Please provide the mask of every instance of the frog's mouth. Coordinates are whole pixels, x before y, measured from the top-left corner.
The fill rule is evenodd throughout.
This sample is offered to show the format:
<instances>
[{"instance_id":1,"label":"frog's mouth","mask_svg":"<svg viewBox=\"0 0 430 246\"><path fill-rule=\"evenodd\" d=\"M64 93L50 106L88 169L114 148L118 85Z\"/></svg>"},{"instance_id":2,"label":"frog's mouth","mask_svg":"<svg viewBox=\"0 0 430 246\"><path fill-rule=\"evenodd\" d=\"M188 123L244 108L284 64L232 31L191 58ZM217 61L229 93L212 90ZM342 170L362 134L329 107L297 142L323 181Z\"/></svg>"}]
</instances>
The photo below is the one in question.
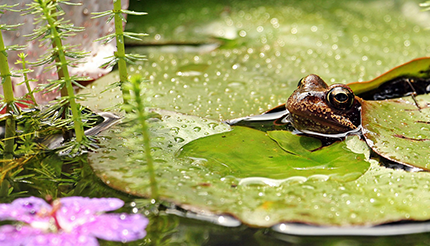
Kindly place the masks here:
<instances>
[{"instance_id":1,"label":"frog's mouth","mask_svg":"<svg viewBox=\"0 0 430 246\"><path fill-rule=\"evenodd\" d=\"M340 133L325 133L315 132L307 130L305 130L294 132L297 133L302 133L307 135L320 137L329 138L343 139L344 138L351 135L362 135L362 129L361 125L356 128L355 129Z\"/></svg>"},{"instance_id":2,"label":"frog's mouth","mask_svg":"<svg viewBox=\"0 0 430 246\"><path fill-rule=\"evenodd\" d=\"M296 130L305 133L314 133L311 135L324 134L343 134L347 132L354 131L360 127L353 124L350 119L343 116L334 114L319 116L314 115L310 115L290 114L288 119Z\"/></svg>"}]
</instances>

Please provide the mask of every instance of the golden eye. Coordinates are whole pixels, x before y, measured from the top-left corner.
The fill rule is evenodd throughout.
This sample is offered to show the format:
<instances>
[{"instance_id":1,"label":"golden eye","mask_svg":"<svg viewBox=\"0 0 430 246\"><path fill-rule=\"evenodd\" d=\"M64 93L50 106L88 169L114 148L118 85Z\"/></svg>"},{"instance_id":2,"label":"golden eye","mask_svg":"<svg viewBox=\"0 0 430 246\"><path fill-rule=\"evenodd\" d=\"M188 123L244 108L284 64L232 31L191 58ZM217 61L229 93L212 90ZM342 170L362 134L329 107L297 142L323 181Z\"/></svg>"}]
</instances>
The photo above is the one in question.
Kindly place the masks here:
<instances>
[{"instance_id":1,"label":"golden eye","mask_svg":"<svg viewBox=\"0 0 430 246\"><path fill-rule=\"evenodd\" d=\"M302 85L304 78L301 78L298 83L297 86L298 87L300 87Z\"/></svg>"},{"instance_id":2,"label":"golden eye","mask_svg":"<svg viewBox=\"0 0 430 246\"><path fill-rule=\"evenodd\" d=\"M342 87L343 86L339 86L332 88L327 94L327 99L330 104L337 109L343 110L347 110L351 108L353 104L354 100L354 95L352 91L348 88Z\"/></svg>"}]
</instances>

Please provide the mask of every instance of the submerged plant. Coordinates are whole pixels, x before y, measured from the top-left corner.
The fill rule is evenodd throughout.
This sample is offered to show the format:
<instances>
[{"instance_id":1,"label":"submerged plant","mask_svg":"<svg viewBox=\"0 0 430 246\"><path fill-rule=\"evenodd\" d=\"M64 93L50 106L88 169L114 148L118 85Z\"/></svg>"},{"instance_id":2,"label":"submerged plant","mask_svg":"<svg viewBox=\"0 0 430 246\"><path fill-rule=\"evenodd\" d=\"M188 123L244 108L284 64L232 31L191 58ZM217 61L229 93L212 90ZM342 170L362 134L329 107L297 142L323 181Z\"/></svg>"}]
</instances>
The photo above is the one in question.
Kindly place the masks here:
<instances>
[{"instance_id":1,"label":"submerged plant","mask_svg":"<svg viewBox=\"0 0 430 246\"><path fill-rule=\"evenodd\" d=\"M128 242L140 239L146 236L145 229L148 223L148 219L139 214L127 214L123 213L119 214L112 213L106 214L104 212L116 210L125 204L122 200L115 198L98 198L68 197L55 200L50 204L46 203L43 199L33 197L27 198L19 198L9 204L0 204L0 220L16 220L22 222L17 225L4 225L0 227L0 245L98 245L97 238L112 241Z\"/></svg>"},{"instance_id":2,"label":"submerged plant","mask_svg":"<svg viewBox=\"0 0 430 246\"><path fill-rule=\"evenodd\" d=\"M149 118L149 114L145 107L144 100L142 100L141 89L142 84L143 80L140 76L133 76L130 82L124 84L124 89L132 93L127 94L125 97L129 103L124 105L123 107L125 111L129 112L127 116L128 116L131 121L136 121L137 125L132 129L142 134L140 138L137 141L136 146L143 146L145 155L142 156L139 154L133 158L140 159L146 159L147 170L149 174L151 191L151 198L158 200L159 197L157 184L155 176L156 176L154 169L153 159L151 153L151 147L149 129L147 119Z\"/></svg>"},{"instance_id":3,"label":"submerged plant","mask_svg":"<svg viewBox=\"0 0 430 246\"><path fill-rule=\"evenodd\" d=\"M3 86L3 92L4 102L1 108L6 108L7 115L6 119L5 130L5 140L3 150L3 159L12 159L13 155L14 145L14 139L16 132L15 127L15 120L14 116L19 113L19 111L15 104L16 103L15 98L13 92L13 88L11 79L12 73L10 70L8 63L8 51L13 50L19 49L18 45L9 46L5 46L3 38L2 31L9 31L17 28L21 24L12 25L0 24L0 67L1 83ZM14 11L13 7L18 6L17 5L0 5L0 14L3 14L5 10Z\"/></svg>"},{"instance_id":4,"label":"submerged plant","mask_svg":"<svg viewBox=\"0 0 430 246\"><path fill-rule=\"evenodd\" d=\"M151 188L151 197L156 200L159 198L157 185L151 151L149 130L147 123L148 115L141 97L141 90L140 86L143 81L141 77L133 76L130 82L127 67L127 63L133 63L139 60L144 60L145 56L134 54L126 54L125 51L124 38L127 38L135 40L142 40L139 38L148 34L141 33L123 32L123 25L126 21L123 14L134 15L145 15L145 12L138 12L122 9L121 0L114 0L114 9L105 12L93 13L95 18L106 16L109 16L107 22L114 20L115 26L115 33L108 35L97 40L107 43L114 39L116 40L117 50L113 55L115 56L107 57L108 61L102 66L113 66L118 63L118 66L120 81L112 85L115 86L120 86L122 91L123 99L124 104L122 108L127 112L129 117L138 122L138 131L142 133L142 138L137 141L139 141L139 145L144 147L145 156L134 156L138 159L145 159L150 178Z\"/></svg>"},{"instance_id":5,"label":"submerged plant","mask_svg":"<svg viewBox=\"0 0 430 246\"><path fill-rule=\"evenodd\" d=\"M37 104L36 100L34 96L34 90L31 88L30 83L32 82L36 82L36 79L29 79L27 74L34 71L30 69L28 69L28 63L26 59L27 55L28 54L22 53L21 53L17 55L20 59L21 60L17 60L15 64L22 64L22 74L24 79L23 83L24 83L28 92L24 97L29 97L31 101L31 103L35 106L37 106Z\"/></svg>"},{"instance_id":6,"label":"submerged plant","mask_svg":"<svg viewBox=\"0 0 430 246\"><path fill-rule=\"evenodd\" d=\"M127 103L127 97L129 94L129 90L123 87L124 83L128 81L127 63L133 63L138 60L144 60L145 56L140 55L136 54L126 54L125 51L124 37L135 40L141 40L140 37L148 35L141 33L123 32L123 25L126 21L124 14L133 15L143 15L148 14L143 12L138 12L122 9L121 0L114 0L114 9L102 12L94 13L95 14L94 18L101 18L99 17L109 16L107 22L114 20L115 26L115 33L110 34L104 37L98 39L95 41L101 41L105 44L115 39L116 40L117 50L112 57L107 57L108 61L101 66L111 67L118 63L119 76L120 78L119 82L113 84L113 86L120 86L122 91L124 103Z\"/></svg>"},{"instance_id":7,"label":"submerged plant","mask_svg":"<svg viewBox=\"0 0 430 246\"><path fill-rule=\"evenodd\" d=\"M83 128L82 117L79 104L76 101L77 98L74 92L73 85L79 85L76 81L81 79L75 76L71 76L69 72L69 67L73 66L77 59L85 57L86 53L80 52L73 49L74 47L67 45L63 45L63 40L77 32L82 30L82 28L78 28L61 18L64 13L59 6L57 1L45 0L37 0L29 5L29 13L36 15L35 22L39 27L30 35L32 40L37 39L48 42L52 45L52 49L48 51L47 55L39 60L35 65L53 64L57 69L58 79L49 83L46 89L50 90L59 89L61 90L62 99L59 103L68 108L69 104L72 114L72 118L76 140L75 141L78 146L84 143L86 139ZM61 3L71 5L75 4L65 1L60 1ZM69 110L64 110L63 118L65 118Z\"/></svg>"}]
</instances>

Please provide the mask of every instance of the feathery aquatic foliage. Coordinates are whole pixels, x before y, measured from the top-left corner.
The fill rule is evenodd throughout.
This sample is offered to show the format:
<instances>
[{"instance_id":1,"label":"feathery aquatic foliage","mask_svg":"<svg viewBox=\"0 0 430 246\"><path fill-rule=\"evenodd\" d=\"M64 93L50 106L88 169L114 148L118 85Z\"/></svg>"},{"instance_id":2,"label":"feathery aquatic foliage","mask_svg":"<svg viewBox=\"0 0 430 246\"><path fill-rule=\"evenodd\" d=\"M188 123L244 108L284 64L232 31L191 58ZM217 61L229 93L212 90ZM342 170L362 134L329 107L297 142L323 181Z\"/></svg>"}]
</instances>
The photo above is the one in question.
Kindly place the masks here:
<instances>
[{"instance_id":1,"label":"feathery aquatic foliage","mask_svg":"<svg viewBox=\"0 0 430 246\"><path fill-rule=\"evenodd\" d=\"M124 89L131 93L124 95L124 98L128 103L123 105L123 109L128 112L127 117L130 122L136 122L135 127L132 127L131 132L138 132L143 134L136 139L136 146L143 146L144 150L144 155L140 152L136 152L136 155L131 157L137 160L146 160L147 171L149 175L151 191L151 198L158 200L159 198L158 189L156 179L156 175L154 169L154 165L153 158L151 154L150 132L147 120L149 118L149 114L146 109L145 100L146 96L142 95L142 88L143 81L141 77L136 75L131 77L130 82L126 82L123 86L123 90Z\"/></svg>"},{"instance_id":2,"label":"feathery aquatic foliage","mask_svg":"<svg viewBox=\"0 0 430 246\"><path fill-rule=\"evenodd\" d=\"M75 26L61 17L65 14L59 4L77 5L77 4L65 1L37 0L30 4L27 10L27 14L35 15L34 23L39 26L29 36L31 40L39 39L41 42L45 41L53 47L46 54L33 64L37 66L48 64L53 64L47 68L56 67L58 75L58 80L51 81L44 89L48 91L57 89L61 90L62 98L57 102L66 108L70 108L72 114L72 118L76 141L74 141L76 149L74 152L84 146L87 139L84 133L83 126L83 117L80 111L80 106L77 102L77 98L74 92L73 85L81 86L76 81L83 79L69 74L69 67L73 67L79 59L83 58L88 54L85 52L76 51L76 46L68 45L62 45L64 40L82 30L83 28ZM64 110L63 118L68 118L68 110Z\"/></svg>"},{"instance_id":3,"label":"feathery aquatic foliage","mask_svg":"<svg viewBox=\"0 0 430 246\"><path fill-rule=\"evenodd\" d=\"M10 46L5 46L3 38L1 31L8 31L15 30L21 24L10 25L0 24L0 67L1 83L3 86L3 95L4 99L1 105L0 104L0 109L5 108L8 115L6 119L5 131L4 144L2 142L3 155L3 159L12 159L13 155L14 147L14 136L16 135L15 126L15 116L20 114L18 108L15 104L16 100L13 93L13 88L11 78L12 74L9 67L8 62L8 56L7 52L13 50L17 50L21 47L16 45ZM0 5L0 14L3 14L5 10L11 11L15 11L13 8L19 4L12 5L8 5Z\"/></svg>"},{"instance_id":4,"label":"feathery aquatic foliage","mask_svg":"<svg viewBox=\"0 0 430 246\"><path fill-rule=\"evenodd\" d=\"M120 81L111 85L111 87L120 86L123 94L123 99L124 103L127 103L127 95L131 92L122 86L124 83L128 81L128 73L126 63L134 64L134 61L145 60L145 56L137 54L126 54L125 51L124 38L127 38L135 40L141 40L141 37L146 36L148 34L141 33L123 32L123 24L127 22L123 14L134 15L144 15L148 13L142 12L138 12L126 10L122 9L121 0L115 0L114 3L114 9L102 12L93 13L95 16L92 18L97 18L102 17L109 16L107 22L114 20L115 26L115 33L110 34L94 41L100 41L104 43L104 44L110 42L114 39L116 40L117 50L113 56L107 57L108 61L101 66L104 67L109 67L118 64L119 75L120 77Z\"/></svg>"}]
</instances>

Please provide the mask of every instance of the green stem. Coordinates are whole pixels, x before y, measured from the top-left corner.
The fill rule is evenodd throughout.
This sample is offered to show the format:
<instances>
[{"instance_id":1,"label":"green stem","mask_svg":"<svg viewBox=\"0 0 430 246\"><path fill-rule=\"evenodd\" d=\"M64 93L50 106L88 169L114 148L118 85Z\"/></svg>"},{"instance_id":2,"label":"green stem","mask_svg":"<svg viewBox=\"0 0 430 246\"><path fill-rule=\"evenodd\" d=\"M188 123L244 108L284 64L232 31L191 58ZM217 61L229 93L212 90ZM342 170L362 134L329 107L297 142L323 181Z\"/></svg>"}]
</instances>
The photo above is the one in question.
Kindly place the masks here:
<instances>
[{"instance_id":1,"label":"green stem","mask_svg":"<svg viewBox=\"0 0 430 246\"><path fill-rule=\"evenodd\" d=\"M151 198L157 200L159 199L158 188L155 176L156 176L154 169L153 161L151 153L150 141L149 130L148 125L146 120L147 116L144 105L140 96L140 85L141 79L137 77L132 79L132 83L134 94L134 99L136 103L136 109L138 116L139 122L141 127L143 138L144 149L150 180L151 194Z\"/></svg>"},{"instance_id":2,"label":"green stem","mask_svg":"<svg viewBox=\"0 0 430 246\"><path fill-rule=\"evenodd\" d=\"M60 64L61 64L61 62L58 55L55 58L57 73L59 79L64 78L64 74ZM63 135L63 139L66 141L70 141L68 140L72 139L72 135L70 131L68 131L64 126L62 129ZM63 111L61 116L65 120L68 114L68 109L70 106L70 102L66 102L63 106ZM63 86L62 88L61 86L60 93L61 97L67 97L68 93L67 86ZM53 9L51 13L52 15L56 13L57 9ZM54 50L56 49L56 44L55 41L52 45ZM58 18L54 17L52 17L56 20L58 20ZM53 0L51 1L55 2L58 0Z\"/></svg>"},{"instance_id":3,"label":"green stem","mask_svg":"<svg viewBox=\"0 0 430 246\"><path fill-rule=\"evenodd\" d=\"M40 1L42 7L47 21L50 27L51 32L53 41L53 47L56 51L57 55L57 68L59 76L62 72L63 77L61 78L65 81L65 85L71 109L72 113L75 131L76 141L79 143L83 141L85 137L79 106L76 102L71 78L69 74L68 67L68 63L66 59L65 53L61 38L57 30L56 18L52 16L52 15L47 7L47 1Z\"/></svg>"},{"instance_id":4,"label":"green stem","mask_svg":"<svg viewBox=\"0 0 430 246\"><path fill-rule=\"evenodd\" d=\"M34 96L33 92L29 83L28 77L27 73L23 72L24 80L28 93L34 105L36 106L38 105ZM26 70L26 65L27 63L25 59L27 55L26 55L23 53L22 53L18 55L21 59L22 66L24 71Z\"/></svg>"},{"instance_id":5,"label":"green stem","mask_svg":"<svg viewBox=\"0 0 430 246\"><path fill-rule=\"evenodd\" d=\"M3 37L0 30L0 73L2 81L4 100L6 104L6 112L13 112L12 107L13 102L14 103L15 99L13 93L13 88L11 78L11 74L8 63L7 54L6 48L4 44ZM12 159L13 157L14 141L15 133L16 135L15 120L12 113L6 120L5 133L5 143L3 159Z\"/></svg>"},{"instance_id":6,"label":"green stem","mask_svg":"<svg viewBox=\"0 0 430 246\"><path fill-rule=\"evenodd\" d=\"M120 79L121 88L123 96L123 100L126 105L127 103L127 98L129 98L129 91L125 88L124 88L123 84L128 81L128 73L126 65L125 54L124 36L123 32L122 11L122 7L121 0L114 0L114 10L113 10L115 14L114 18L115 26L116 39L117 51L115 55L118 59L118 67Z\"/></svg>"}]
</instances>

